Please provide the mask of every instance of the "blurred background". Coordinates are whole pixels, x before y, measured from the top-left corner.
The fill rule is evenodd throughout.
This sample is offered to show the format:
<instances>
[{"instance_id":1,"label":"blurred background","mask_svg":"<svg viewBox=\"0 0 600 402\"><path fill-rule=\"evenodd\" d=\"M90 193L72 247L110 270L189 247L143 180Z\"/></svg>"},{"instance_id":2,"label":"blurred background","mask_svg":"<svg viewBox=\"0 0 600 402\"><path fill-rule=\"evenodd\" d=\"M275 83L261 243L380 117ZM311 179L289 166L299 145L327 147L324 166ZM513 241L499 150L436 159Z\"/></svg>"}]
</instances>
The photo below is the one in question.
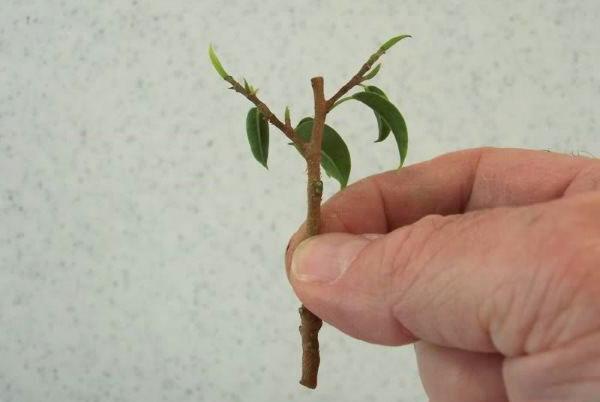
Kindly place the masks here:
<instances>
[{"instance_id":1,"label":"blurred background","mask_svg":"<svg viewBox=\"0 0 600 402\"><path fill-rule=\"evenodd\" d=\"M296 121L313 110L309 77L323 74L328 95L345 82L384 40L405 32L413 35L384 56L382 70L373 83L384 89L406 117L410 139L408 163L419 162L453 150L482 146L521 147L600 157L600 3L594 0L572 1L289 1L65 0L2 0L0 35L0 402L62 401L427 401L418 378L412 347L386 348L355 340L326 325L321 332L322 360L319 389L312 392L297 385L300 365L297 300L286 280L282 257L289 237L305 217L304 164L278 132L272 131L269 172L252 159L245 135L245 115L251 104L228 89L209 64L206 48L211 41L229 73L259 86L262 99L281 115L288 104ZM352 181L396 166L398 156L392 139L375 145L376 123L370 110L349 102L331 114L329 121L346 139L353 157ZM338 190L336 182L326 180L326 196Z\"/></svg>"}]
</instances>

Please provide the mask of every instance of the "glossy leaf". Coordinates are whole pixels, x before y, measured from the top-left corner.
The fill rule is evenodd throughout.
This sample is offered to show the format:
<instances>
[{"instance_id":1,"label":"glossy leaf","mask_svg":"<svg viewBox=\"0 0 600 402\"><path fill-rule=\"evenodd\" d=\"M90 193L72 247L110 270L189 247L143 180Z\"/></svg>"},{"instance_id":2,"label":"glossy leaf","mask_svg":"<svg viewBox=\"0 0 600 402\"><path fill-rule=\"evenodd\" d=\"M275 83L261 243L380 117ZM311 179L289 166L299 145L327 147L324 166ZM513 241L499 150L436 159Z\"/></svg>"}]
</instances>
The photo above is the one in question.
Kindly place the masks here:
<instances>
[{"instance_id":1,"label":"glossy leaf","mask_svg":"<svg viewBox=\"0 0 600 402\"><path fill-rule=\"evenodd\" d=\"M352 96L357 100L368 106L380 115L383 120L390 128L395 138L400 156L400 167L403 164L406 157L408 146L408 136L406 124L401 114L395 106L386 99L376 93L364 91L366 92L359 92Z\"/></svg>"},{"instance_id":2,"label":"glossy leaf","mask_svg":"<svg viewBox=\"0 0 600 402\"><path fill-rule=\"evenodd\" d=\"M212 45L209 45L209 57L213 66L220 76L225 80L228 76L227 72L226 72L216 54L213 49Z\"/></svg>"},{"instance_id":3,"label":"glossy leaf","mask_svg":"<svg viewBox=\"0 0 600 402\"><path fill-rule=\"evenodd\" d=\"M332 109L349 100L351 100L354 98L351 96L346 96L348 97L344 97L335 102L331 109Z\"/></svg>"},{"instance_id":4,"label":"glossy leaf","mask_svg":"<svg viewBox=\"0 0 600 402\"><path fill-rule=\"evenodd\" d=\"M375 116L378 126L378 139L374 142L381 142L387 138L391 130L388 124L382 118L377 111L374 111ZM382 90L375 86L366 86L364 91L377 94L377 95L381 96L387 100L388 99L386 95Z\"/></svg>"},{"instance_id":5,"label":"glossy leaf","mask_svg":"<svg viewBox=\"0 0 600 402\"><path fill-rule=\"evenodd\" d=\"M256 160L268 169L267 165L269 142L269 127L267 121L255 106L248 111L246 122L246 128L248 140L250 145L251 151Z\"/></svg>"},{"instance_id":6,"label":"glossy leaf","mask_svg":"<svg viewBox=\"0 0 600 402\"><path fill-rule=\"evenodd\" d=\"M401 35L394 37L385 42L380 48L381 51L385 52L388 50L398 42L403 39L408 38L413 36L410 35Z\"/></svg>"},{"instance_id":7,"label":"glossy leaf","mask_svg":"<svg viewBox=\"0 0 600 402\"><path fill-rule=\"evenodd\" d=\"M379 71L381 67L381 63L379 63L372 69L363 77L363 80L367 80L371 79L375 77Z\"/></svg>"},{"instance_id":8,"label":"glossy leaf","mask_svg":"<svg viewBox=\"0 0 600 402\"><path fill-rule=\"evenodd\" d=\"M337 180L340 184L342 189L347 185L351 168L351 163L350 154L346 144L338 133L334 129L327 125L325 125L323 133L321 153L321 164L327 175ZM301 120L296 128L297 134L306 142L310 141L313 127L313 119L308 117Z\"/></svg>"}]
</instances>

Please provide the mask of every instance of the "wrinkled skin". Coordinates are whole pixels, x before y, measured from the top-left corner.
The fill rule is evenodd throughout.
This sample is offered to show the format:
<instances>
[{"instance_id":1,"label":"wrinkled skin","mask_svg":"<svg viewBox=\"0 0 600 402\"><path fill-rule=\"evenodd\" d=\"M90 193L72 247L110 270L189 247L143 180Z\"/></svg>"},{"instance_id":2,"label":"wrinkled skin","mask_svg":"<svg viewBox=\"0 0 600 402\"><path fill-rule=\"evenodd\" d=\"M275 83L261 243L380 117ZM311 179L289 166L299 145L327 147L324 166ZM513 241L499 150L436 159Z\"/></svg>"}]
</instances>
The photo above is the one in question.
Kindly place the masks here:
<instances>
[{"instance_id":1,"label":"wrinkled skin","mask_svg":"<svg viewBox=\"0 0 600 402\"><path fill-rule=\"evenodd\" d=\"M573 401L582 402L600 401L600 160L538 151L484 148L451 153L426 162L366 178L346 188L322 205L322 234L298 245L299 234L293 235L286 256L287 274L297 295L305 305L324 320L349 335L370 342L386 345L415 344L421 378L431 402Z\"/></svg>"}]
</instances>

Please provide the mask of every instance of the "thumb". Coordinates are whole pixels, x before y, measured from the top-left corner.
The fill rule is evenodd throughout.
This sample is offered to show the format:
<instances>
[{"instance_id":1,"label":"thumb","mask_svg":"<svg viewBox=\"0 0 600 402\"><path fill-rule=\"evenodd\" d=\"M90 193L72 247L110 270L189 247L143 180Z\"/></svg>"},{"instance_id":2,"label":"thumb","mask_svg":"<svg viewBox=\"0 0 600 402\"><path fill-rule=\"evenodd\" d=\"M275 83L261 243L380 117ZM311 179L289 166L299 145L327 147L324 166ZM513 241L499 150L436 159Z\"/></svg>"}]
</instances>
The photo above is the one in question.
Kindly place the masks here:
<instances>
[{"instance_id":1,"label":"thumb","mask_svg":"<svg viewBox=\"0 0 600 402\"><path fill-rule=\"evenodd\" d=\"M296 293L307 307L325 321L350 335L370 342L389 345L398 345L408 343L415 339L381 304L386 287L380 282L390 277L384 270L391 265L382 263L385 252L385 245L391 235L367 234L330 233L312 237L299 244L293 252L289 277Z\"/></svg>"},{"instance_id":2,"label":"thumb","mask_svg":"<svg viewBox=\"0 0 600 402\"><path fill-rule=\"evenodd\" d=\"M327 322L350 335L366 341L387 345L399 345L420 339L439 345L479 352L497 352L509 356L540 352L598 328L600 316L596 309L600 277L598 269L600 229L597 218L600 198L583 196L528 207L498 208L460 215L429 215L414 223L383 235L358 235L343 233L322 234L309 239L290 251L291 259L289 278L293 288L306 307ZM577 325L570 325L559 317L586 317L577 320Z\"/></svg>"}]
</instances>

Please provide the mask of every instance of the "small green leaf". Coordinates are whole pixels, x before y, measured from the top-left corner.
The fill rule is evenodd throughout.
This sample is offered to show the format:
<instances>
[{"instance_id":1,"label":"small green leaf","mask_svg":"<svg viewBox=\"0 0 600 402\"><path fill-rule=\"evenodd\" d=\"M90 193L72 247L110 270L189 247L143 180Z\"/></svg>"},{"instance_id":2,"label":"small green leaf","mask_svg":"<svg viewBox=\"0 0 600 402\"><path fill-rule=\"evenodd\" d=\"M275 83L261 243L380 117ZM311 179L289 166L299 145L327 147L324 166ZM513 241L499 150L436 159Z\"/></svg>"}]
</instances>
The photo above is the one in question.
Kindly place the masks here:
<instances>
[{"instance_id":1,"label":"small green leaf","mask_svg":"<svg viewBox=\"0 0 600 402\"><path fill-rule=\"evenodd\" d=\"M347 185L351 168L351 163L350 154L346 144L338 133L334 129L327 125L325 125L323 133L321 153L321 164L328 176L336 179L340 183L341 189ZM310 141L313 125L313 119L308 117L301 120L296 129L297 134L306 142Z\"/></svg>"},{"instance_id":2,"label":"small green leaf","mask_svg":"<svg viewBox=\"0 0 600 402\"><path fill-rule=\"evenodd\" d=\"M401 159L400 168L403 164L407 155L408 143L408 136L406 124L401 114L395 106L386 99L375 93L366 91L357 93L352 97L368 106L379 114L383 120L390 128L395 138Z\"/></svg>"},{"instance_id":3,"label":"small green leaf","mask_svg":"<svg viewBox=\"0 0 600 402\"><path fill-rule=\"evenodd\" d=\"M381 67L381 62L374 67L374 68L370 70L370 72L363 77L363 80L367 80L371 79L375 77L379 71Z\"/></svg>"},{"instance_id":4,"label":"small green leaf","mask_svg":"<svg viewBox=\"0 0 600 402\"><path fill-rule=\"evenodd\" d=\"M250 145L251 151L256 160L266 168L268 168L267 164L269 143L269 128L268 123L260 111L255 106L248 111L246 122L246 128L248 140Z\"/></svg>"},{"instance_id":5,"label":"small green leaf","mask_svg":"<svg viewBox=\"0 0 600 402\"><path fill-rule=\"evenodd\" d=\"M408 38L413 36L410 35L401 35L394 37L385 42L380 48L381 51L385 52L388 50L398 42L403 39Z\"/></svg>"},{"instance_id":6,"label":"small green leaf","mask_svg":"<svg viewBox=\"0 0 600 402\"><path fill-rule=\"evenodd\" d=\"M374 111L375 116L378 126L378 139L374 142L381 142L385 140L388 136L390 132L390 128L388 124L382 118L377 111ZM374 93L381 96L387 100L388 99L386 95L382 90L375 86L364 86L364 91Z\"/></svg>"},{"instance_id":7,"label":"small green leaf","mask_svg":"<svg viewBox=\"0 0 600 402\"><path fill-rule=\"evenodd\" d=\"M291 119L290 115L290 111L288 106L286 106L284 114L285 123L288 124L290 124Z\"/></svg>"},{"instance_id":8,"label":"small green leaf","mask_svg":"<svg viewBox=\"0 0 600 402\"><path fill-rule=\"evenodd\" d=\"M213 49L212 45L209 45L209 57L213 66L220 76L224 79L225 79L229 76L223 67L216 54Z\"/></svg>"},{"instance_id":9,"label":"small green leaf","mask_svg":"<svg viewBox=\"0 0 600 402\"><path fill-rule=\"evenodd\" d=\"M351 100L354 98L351 96L346 96L348 97L344 97L335 102L332 107L331 110L336 107L345 102L349 100Z\"/></svg>"}]
</instances>

